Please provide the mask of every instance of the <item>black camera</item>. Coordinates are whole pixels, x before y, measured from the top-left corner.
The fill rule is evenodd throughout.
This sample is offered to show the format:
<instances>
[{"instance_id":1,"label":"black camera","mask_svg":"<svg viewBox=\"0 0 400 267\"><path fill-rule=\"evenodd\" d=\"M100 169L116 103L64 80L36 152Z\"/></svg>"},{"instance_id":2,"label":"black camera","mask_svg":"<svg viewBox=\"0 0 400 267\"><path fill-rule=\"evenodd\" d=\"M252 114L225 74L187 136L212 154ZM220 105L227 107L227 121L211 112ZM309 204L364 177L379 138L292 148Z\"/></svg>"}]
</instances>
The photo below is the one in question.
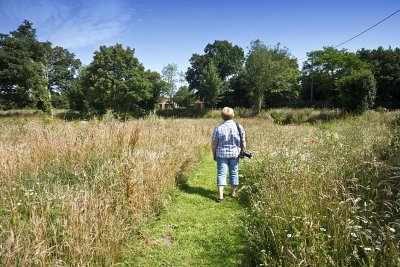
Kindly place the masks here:
<instances>
[{"instance_id":1,"label":"black camera","mask_svg":"<svg viewBox=\"0 0 400 267\"><path fill-rule=\"evenodd\" d=\"M246 157L251 158L252 157L252 153L248 151L243 150L242 152L241 150L239 157L241 158Z\"/></svg>"}]
</instances>

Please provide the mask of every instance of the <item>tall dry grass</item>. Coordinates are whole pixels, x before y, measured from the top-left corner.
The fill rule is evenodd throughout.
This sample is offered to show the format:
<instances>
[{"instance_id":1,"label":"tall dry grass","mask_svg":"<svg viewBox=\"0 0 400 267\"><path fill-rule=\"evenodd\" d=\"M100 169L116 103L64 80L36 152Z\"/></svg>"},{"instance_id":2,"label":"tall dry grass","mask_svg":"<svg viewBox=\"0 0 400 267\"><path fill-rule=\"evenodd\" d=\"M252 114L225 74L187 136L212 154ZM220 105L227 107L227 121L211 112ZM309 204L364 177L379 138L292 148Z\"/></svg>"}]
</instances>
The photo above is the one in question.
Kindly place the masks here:
<instances>
[{"instance_id":1,"label":"tall dry grass","mask_svg":"<svg viewBox=\"0 0 400 267\"><path fill-rule=\"evenodd\" d=\"M176 176L190 166L201 151L208 147L211 131L216 121L206 120L172 120L153 119L124 122L113 121L63 122L47 119L43 120L9 119L0 122L0 265L7 266L58 266L109 265L119 259L129 247L130 240L136 238L139 225L147 220L151 215L159 213L166 203L168 195L175 186Z\"/></svg>"},{"instance_id":2,"label":"tall dry grass","mask_svg":"<svg viewBox=\"0 0 400 267\"><path fill-rule=\"evenodd\" d=\"M346 119L326 124L277 126L267 122L247 123L247 131L248 141L254 149L254 159L245 161L243 171L244 189L249 206L250 215L244 223L252 245L256 264L276 266L400 266L399 234L400 212L398 168L388 164L386 156L393 145L394 132L389 123L395 114L391 113L381 114L370 112L360 117L350 117Z\"/></svg>"}]
</instances>

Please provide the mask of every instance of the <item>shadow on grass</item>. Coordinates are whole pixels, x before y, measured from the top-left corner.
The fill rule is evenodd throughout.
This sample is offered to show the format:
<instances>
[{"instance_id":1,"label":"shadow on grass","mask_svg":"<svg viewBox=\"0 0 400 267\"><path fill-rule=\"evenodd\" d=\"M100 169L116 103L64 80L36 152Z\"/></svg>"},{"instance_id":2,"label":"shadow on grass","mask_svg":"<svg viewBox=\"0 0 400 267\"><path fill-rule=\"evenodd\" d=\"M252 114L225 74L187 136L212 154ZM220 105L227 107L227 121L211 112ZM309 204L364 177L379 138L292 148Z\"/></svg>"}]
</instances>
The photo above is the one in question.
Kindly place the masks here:
<instances>
[{"instance_id":1,"label":"shadow on grass","mask_svg":"<svg viewBox=\"0 0 400 267\"><path fill-rule=\"evenodd\" d=\"M0 112L0 118L27 118L36 116L40 115L40 112L38 111L3 111L5 112Z\"/></svg>"},{"instance_id":2,"label":"shadow on grass","mask_svg":"<svg viewBox=\"0 0 400 267\"><path fill-rule=\"evenodd\" d=\"M214 200L216 199L217 193L218 192L214 191L200 187L191 186L187 184L183 184L179 186L180 190L189 194L195 194L209 199Z\"/></svg>"},{"instance_id":3,"label":"shadow on grass","mask_svg":"<svg viewBox=\"0 0 400 267\"><path fill-rule=\"evenodd\" d=\"M83 117L79 112L71 110L67 110L65 111L59 112L54 116L56 117L63 120L67 121L71 121L80 120L84 119L84 115Z\"/></svg>"}]
</instances>

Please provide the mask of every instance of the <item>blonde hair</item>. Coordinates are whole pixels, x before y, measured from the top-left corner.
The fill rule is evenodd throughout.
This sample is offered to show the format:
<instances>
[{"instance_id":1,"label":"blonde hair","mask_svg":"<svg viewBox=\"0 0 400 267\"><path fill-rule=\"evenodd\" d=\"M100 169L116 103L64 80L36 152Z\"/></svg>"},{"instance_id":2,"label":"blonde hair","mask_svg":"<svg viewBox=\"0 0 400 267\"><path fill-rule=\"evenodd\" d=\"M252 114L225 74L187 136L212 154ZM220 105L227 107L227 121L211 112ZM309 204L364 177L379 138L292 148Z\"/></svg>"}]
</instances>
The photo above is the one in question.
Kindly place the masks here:
<instances>
[{"instance_id":1,"label":"blonde hair","mask_svg":"<svg viewBox=\"0 0 400 267\"><path fill-rule=\"evenodd\" d=\"M222 116L223 120L229 120L233 119L234 115L234 110L232 108L228 107L224 107L221 113L221 118Z\"/></svg>"}]
</instances>

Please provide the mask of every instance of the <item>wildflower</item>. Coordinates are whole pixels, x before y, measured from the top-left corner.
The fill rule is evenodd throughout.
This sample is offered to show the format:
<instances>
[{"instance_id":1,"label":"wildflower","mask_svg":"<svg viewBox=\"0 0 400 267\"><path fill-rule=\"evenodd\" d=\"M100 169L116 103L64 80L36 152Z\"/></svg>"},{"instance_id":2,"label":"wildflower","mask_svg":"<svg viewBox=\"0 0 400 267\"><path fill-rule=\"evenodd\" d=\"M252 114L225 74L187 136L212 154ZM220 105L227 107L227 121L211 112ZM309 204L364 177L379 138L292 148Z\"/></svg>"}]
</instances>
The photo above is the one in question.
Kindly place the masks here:
<instances>
[{"instance_id":1,"label":"wildflower","mask_svg":"<svg viewBox=\"0 0 400 267\"><path fill-rule=\"evenodd\" d=\"M393 228L389 228L390 232L395 233L397 231Z\"/></svg>"},{"instance_id":2,"label":"wildflower","mask_svg":"<svg viewBox=\"0 0 400 267\"><path fill-rule=\"evenodd\" d=\"M312 139L312 143L314 144L318 144L318 142L316 140Z\"/></svg>"},{"instance_id":3,"label":"wildflower","mask_svg":"<svg viewBox=\"0 0 400 267\"><path fill-rule=\"evenodd\" d=\"M320 230L323 232L326 232L326 229L321 227L320 226Z\"/></svg>"},{"instance_id":4,"label":"wildflower","mask_svg":"<svg viewBox=\"0 0 400 267\"><path fill-rule=\"evenodd\" d=\"M290 238L293 236L291 234L287 234L287 237Z\"/></svg>"},{"instance_id":5,"label":"wildflower","mask_svg":"<svg viewBox=\"0 0 400 267\"><path fill-rule=\"evenodd\" d=\"M364 250L367 251L372 251L372 249L368 247L365 247Z\"/></svg>"},{"instance_id":6,"label":"wildflower","mask_svg":"<svg viewBox=\"0 0 400 267\"><path fill-rule=\"evenodd\" d=\"M357 235L353 232L352 232L349 234L353 237L357 237Z\"/></svg>"},{"instance_id":7,"label":"wildflower","mask_svg":"<svg viewBox=\"0 0 400 267\"><path fill-rule=\"evenodd\" d=\"M261 250L261 253L265 253L266 252L263 248L263 250Z\"/></svg>"},{"instance_id":8,"label":"wildflower","mask_svg":"<svg viewBox=\"0 0 400 267\"><path fill-rule=\"evenodd\" d=\"M304 145L308 144L306 143L308 142L303 142Z\"/></svg>"}]
</instances>

